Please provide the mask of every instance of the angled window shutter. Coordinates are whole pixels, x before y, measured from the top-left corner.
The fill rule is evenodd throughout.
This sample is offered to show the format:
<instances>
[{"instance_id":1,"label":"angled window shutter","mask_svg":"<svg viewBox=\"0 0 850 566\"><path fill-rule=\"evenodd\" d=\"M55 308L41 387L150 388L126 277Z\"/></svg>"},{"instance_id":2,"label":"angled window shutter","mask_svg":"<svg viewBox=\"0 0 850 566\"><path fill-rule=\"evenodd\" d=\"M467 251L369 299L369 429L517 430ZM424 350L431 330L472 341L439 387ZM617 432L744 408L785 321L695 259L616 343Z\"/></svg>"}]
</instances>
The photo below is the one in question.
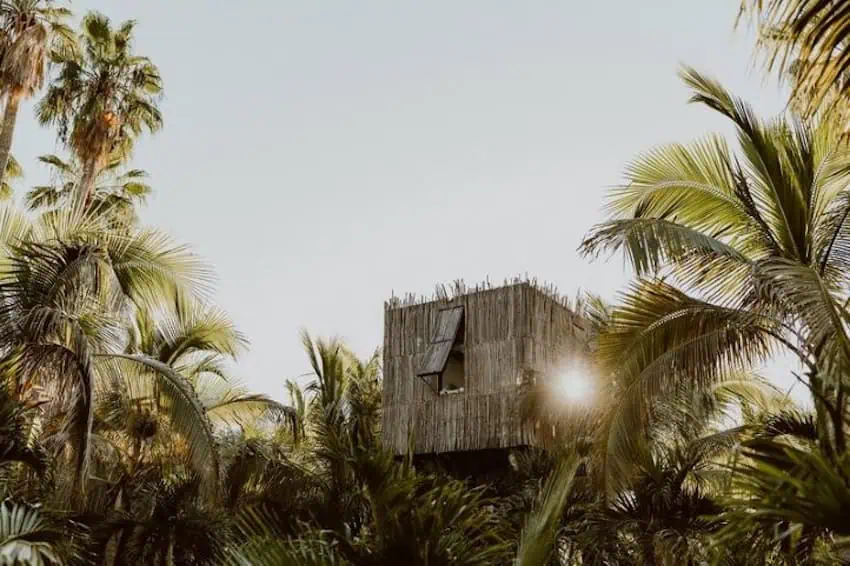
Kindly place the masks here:
<instances>
[{"instance_id":1,"label":"angled window shutter","mask_svg":"<svg viewBox=\"0 0 850 566\"><path fill-rule=\"evenodd\" d=\"M439 311L437 322L434 334L418 371L417 375L431 385L432 389L437 389L439 380L435 377L444 372L451 349L455 341L463 319L463 307L454 307Z\"/></svg>"}]
</instances>

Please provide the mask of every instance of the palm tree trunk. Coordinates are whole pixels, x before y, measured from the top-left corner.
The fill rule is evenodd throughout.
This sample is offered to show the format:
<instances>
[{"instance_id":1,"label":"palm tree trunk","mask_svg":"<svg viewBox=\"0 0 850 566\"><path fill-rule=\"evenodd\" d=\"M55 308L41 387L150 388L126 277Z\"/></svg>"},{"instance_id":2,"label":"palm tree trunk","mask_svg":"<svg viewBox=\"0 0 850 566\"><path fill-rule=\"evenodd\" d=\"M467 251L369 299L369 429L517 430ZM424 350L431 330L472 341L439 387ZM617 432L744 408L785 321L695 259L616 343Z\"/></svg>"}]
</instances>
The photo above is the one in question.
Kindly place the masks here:
<instances>
[{"instance_id":1,"label":"palm tree trunk","mask_svg":"<svg viewBox=\"0 0 850 566\"><path fill-rule=\"evenodd\" d=\"M84 164L82 176L80 181L79 192L79 198L78 202L83 206L83 209L87 209L90 204L94 188L97 166L96 161L92 159L88 159Z\"/></svg>"},{"instance_id":2,"label":"palm tree trunk","mask_svg":"<svg viewBox=\"0 0 850 566\"><path fill-rule=\"evenodd\" d=\"M174 557L174 533L170 531L168 542L167 553L164 559L164 566L175 566Z\"/></svg>"},{"instance_id":3,"label":"palm tree trunk","mask_svg":"<svg viewBox=\"0 0 850 566\"><path fill-rule=\"evenodd\" d=\"M19 106L21 96L13 92L8 96L3 115L2 129L0 129L0 185L5 179L6 168L9 160Z\"/></svg>"},{"instance_id":4,"label":"palm tree trunk","mask_svg":"<svg viewBox=\"0 0 850 566\"><path fill-rule=\"evenodd\" d=\"M815 372L808 372L808 377L811 391L813 396L819 445L828 458L832 459L835 454L835 442L834 411L830 405L830 401L828 397L829 393L822 379Z\"/></svg>"}]
</instances>

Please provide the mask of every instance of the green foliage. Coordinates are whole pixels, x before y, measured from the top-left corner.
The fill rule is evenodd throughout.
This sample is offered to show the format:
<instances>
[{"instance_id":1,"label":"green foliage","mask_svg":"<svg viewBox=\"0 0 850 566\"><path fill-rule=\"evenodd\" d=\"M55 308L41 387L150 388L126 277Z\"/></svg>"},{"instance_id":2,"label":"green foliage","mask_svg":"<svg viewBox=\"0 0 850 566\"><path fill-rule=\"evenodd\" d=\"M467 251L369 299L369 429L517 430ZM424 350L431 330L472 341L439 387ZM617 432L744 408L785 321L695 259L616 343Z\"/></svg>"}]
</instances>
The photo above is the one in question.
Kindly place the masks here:
<instances>
[{"instance_id":1,"label":"green foliage","mask_svg":"<svg viewBox=\"0 0 850 566\"><path fill-rule=\"evenodd\" d=\"M79 41L81 48L78 53L59 52L53 53L53 62L59 69L56 79L51 83L37 108L37 116L40 123L57 127L59 140L69 148L82 166L78 192L81 208L90 208L97 174L117 157L122 160L130 155L136 138L144 131L156 132L162 125L162 117L158 107L158 97L162 91L162 81L158 68L147 58L133 53L132 46L135 21L126 21L114 30L108 17L96 12L91 12L82 19Z\"/></svg>"},{"instance_id":2,"label":"green foliage","mask_svg":"<svg viewBox=\"0 0 850 566\"><path fill-rule=\"evenodd\" d=\"M544 566L550 563L557 544L557 537L562 519L580 462L578 458L574 457L560 463L547 480L541 492L540 500L528 518L518 546L516 566Z\"/></svg>"},{"instance_id":3,"label":"green foliage","mask_svg":"<svg viewBox=\"0 0 850 566\"><path fill-rule=\"evenodd\" d=\"M792 104L806 115L834 112L839 120L847 120L847 72L850 65L850 53L847 48L850 31L850 12L844 2L835 2L804 0L742 0L740 16L754 22L760 37L759 48L764 56L767 70L776 72L790 80L792 87Z\"/></svg>"},{"instance_id":4,"label":"green foliage","mask_svg":"<svg viewBox=\"0 0 850 566\"><path fill-rule=\"evenodd\" d=\"M70 528L62 525L60 521L47 516L42 510L35 506L5 500L0 505L0 564L14 566L55 566L69 563L77 554L67 537L73 536Z\"/></svg>"},{"instance_id":5,"label":"green foliage","mask_svg":"<svg viewBox=\"0 0 850 566\"><path fill-rule=\"evenodd\" d=\"M91 205L91 209L98 213L115 216L118 223L137 223L136 207L144 203L153 190L147 182L148 173L140 169L124 170L123 166L128 156L118 153L111 158L106 166L96 171ZM51 168L51 184L33 187L26 195L25 201L28 209L50 212L73 204L73 198L78 193L84 171L80 164L63 160L57 155L50 154L39 156L39 162ZM20 173L10 178L20 178Z\"/></svg>"},{"instance_id":6,"label":"green foliage","mask_svg":"<svg viewBox=\"0 0 850 566\"><path fill-rule=\"evenodd\" d=\"M286 379L289 405L249 391L234 376L248 340L211 300L211 272L191 250L141 222L137 210L151 192L146 173L129 163L138 136L161 129L162 80L156 65L133 50L134 21L115 26L102 13L88 13L76 33L64 25L71 12L46 0L0 0L0 91L5 103L0 148L0 197L12 195L8 181L23 174L10 152L18 102L50 84L36 111L40 124L52 126L71 156L44 155L38 160L52 169L51 183L29 191L24 212L9 203L0 208L0 494L0 564L205 565L538 565L850 564L850 463L846 441L850 368L850 150L841 121L814 110L844 97L847 10L842 3L778 1L743 3L761 27L772 66L793 71L795 108L814 121L789 114L766 120L712 79L686 67L680 74L695 102L725 117L736 130L736 144L714 134L690 144L671 144L642 153L626 168L626 181L608 199L608 219L590 232L580 247L583 254L623 253L637 276L616 305L586 293L574 301L583 341L575 353L595 380L595 402L581 407L551 403L551 384L530 374L523 392L522 415L537 432L537 448L511 454L511 470L486 480L461 479L396 457L382 446L381 351L361 360L338 339L300 338L313 374L308 384ZM813 408L799 408L753 371L779 351L797 357Z\"/></svg>"}]
</instances>

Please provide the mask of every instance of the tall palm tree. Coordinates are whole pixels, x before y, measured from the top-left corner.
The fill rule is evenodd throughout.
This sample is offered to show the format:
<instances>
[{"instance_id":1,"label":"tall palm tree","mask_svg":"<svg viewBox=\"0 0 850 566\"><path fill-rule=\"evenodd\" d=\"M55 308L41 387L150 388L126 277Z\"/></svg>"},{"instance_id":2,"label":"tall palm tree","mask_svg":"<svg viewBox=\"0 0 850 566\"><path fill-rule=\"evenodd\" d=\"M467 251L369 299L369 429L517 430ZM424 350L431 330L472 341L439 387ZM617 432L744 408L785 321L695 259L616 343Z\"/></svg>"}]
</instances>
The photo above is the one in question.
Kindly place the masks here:
<instances>
[{"instance_id":1,"label":"tall palm tree","mask_svg":"<svg viewBox=\"0 0 850 566\"><path fill-rule=\"evenodd\" d=\"M5 181L20 101L33 97L41 89L45 77L47 64L52 52L70 55L74 52L74 34L65 22L71 14L67 8L57 7L55 0L4 0L0 5L0 86L5 104L0 135L0 185Z\"/></svg>"},{"instance_id":2,"label":"tall palm tree","mask_svg":"<svg viewBox=\"0 0 850 566\"><path fill-rule=\"evenodd\" d=\"M323 526L339 533L349 530L357 531L362 520L362 491L357 484L349 462L355 446L349 425L351 380L350 375L351 354L339 339L318 339L314 341L307 331L302 333L302 343L316 379L308 385L307 391L311 396L308 420L317 461L317 470L327 487L326 505L322 511L324 516L321 520Z\"/></svg>"},{"instance_id":3,"label":"tall palm tree","mask_svg":"<svg viewBox=\"0 0 850 566\"><path fill-rule=\"evenodd\" d=\"M128 20L114 30L108 17L92 11L82 19L80 38L82 53L80 57L59 54L55 59L60 71L36 109L40 123L58 126L60 141L66 144L82 167L79 185L79 204L86 206L90 205L97 176L116 154L129 155L135 140L144 130L155 132L162 127L162 118L157 103L162 90L162 82L158 68L147 58L133 53L133 33L136 23Z\"/></svg>"}]
</instances>

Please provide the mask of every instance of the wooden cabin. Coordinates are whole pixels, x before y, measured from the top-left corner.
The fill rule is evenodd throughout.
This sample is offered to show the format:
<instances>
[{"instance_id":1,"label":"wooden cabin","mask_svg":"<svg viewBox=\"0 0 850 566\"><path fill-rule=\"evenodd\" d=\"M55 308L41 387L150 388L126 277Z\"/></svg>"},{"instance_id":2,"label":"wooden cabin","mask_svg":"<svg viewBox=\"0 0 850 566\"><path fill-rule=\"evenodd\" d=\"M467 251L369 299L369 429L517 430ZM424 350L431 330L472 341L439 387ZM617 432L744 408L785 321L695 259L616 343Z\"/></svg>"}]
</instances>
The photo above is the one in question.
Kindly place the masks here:
<instances>
[{"instance_id":1,"label":"wooden cabin","mask_svg":"<svg viewBox=\"0 0 850 566\"><path fill-rule=\"evenodd\" d=\"M521 419L521 386L531 376L545 376L556 373L578 350L582 324L555 290L525 280L495 288L477 287L468 291L459 284L453 293L440 292L433 300L393 299L385 304L383 403L383 441L398 454L407 454L411 446L414 455L441 454L521 447L534 444L534 427Z\"/></svg>"}]
</instances>

